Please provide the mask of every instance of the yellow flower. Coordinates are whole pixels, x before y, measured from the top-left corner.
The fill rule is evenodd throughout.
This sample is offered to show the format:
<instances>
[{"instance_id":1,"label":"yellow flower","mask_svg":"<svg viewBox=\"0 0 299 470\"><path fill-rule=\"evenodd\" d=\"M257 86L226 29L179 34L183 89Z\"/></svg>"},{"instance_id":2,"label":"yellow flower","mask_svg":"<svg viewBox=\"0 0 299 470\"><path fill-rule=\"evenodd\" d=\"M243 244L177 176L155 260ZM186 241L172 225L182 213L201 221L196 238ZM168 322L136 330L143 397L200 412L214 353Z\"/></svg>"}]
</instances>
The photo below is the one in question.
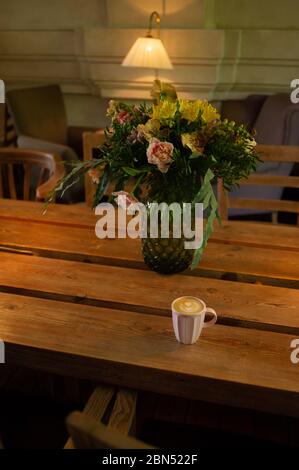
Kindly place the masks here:
<instances>
[{"instance_id":1,"label":"yellow flower","mask_svg":"<svg viewBox=\"0 0 299 470\"><path fill-rule=\"evenodd\" d=\"M203 152L204 148L204 142L202 137L197 131L190 133L183 133L181 136L182 143L184 147L189 147L192 152L201 153Z\"/></svg>"},{"instance_id":2,"label":"yellow flower","mask_svg":"<svg viewBox=\"0 0 299 470\"><path fill-rule=\"evenodd\" d=\"M147 124L139 124L137 127L137 131L149 141L149 140L157 134L160 128L160 124L158 120L156 119L150 119L145 123Z\"/></svg>"},{"instance_id":3,"label":"yellow flower","mask_svg":"<svg viewBox=\"0 0 299 470\"><path fill-rule=\"evenodd\" d=\"M193 143L193 137L191 133L184 133L182 134L181 135L181 140L184 147L189 147L192 151Z\"/></svg>"},{"instance_id":4,"label":"yellow flower","mask_svg":"<svg viewBox=\"0 0 299 470\"><path fill-rule=\"evenodd\" d=\"M167 100L174 101L177 99L177 95L175 87L170 83L161 82L160 80L156 79L153 84L153 86L151 90L151 95L154 101L157 103L161 100L161 97L163 97L167 99Z\"/></svg>"},{"instance_id":5,"label":"yellow flower","mask_svg":"<svg viewBox=\"0 0 299 470\"><path fill-rule=\"evenodd\" d=\"M160 101L158 105L154 106L153 105L152 119L161 121L162 120L170 120L174 119L177 108L177 106L176 102L170 101L166 99L167 100Z\"/></svg>"},{"instance_id":6,"label":"yellow flower","mask_svg":"<svg viewBox=\"0 0 299 470\"><path fill-rule=\"evenodd\" d=\"M209 103L205 100L198 100L192 101L183 99L179 99L179 109L181 113L183 119L185 119L190 122L194 122L200 117L207 123L220 118L219 114L215 108Z\"/></svg>"},{"instance_id":7,"label":"yellow flower","mask_svg":"<svg viewBox=\"0 0 299 470\"><path fill-rule=\"evenodd\" d=\"M117 102L113 100L110 100L106 115L113 118L117 112Z\"/></svg>"},{"instance_id":8,"label":"yellow flower","mask_svg":"<svg viewBox=\"0 0 299 470\"><path fill-rule=\"evenodd\" d=\"M220 118L220 116L216 108L213 107L208 101L204 100L198 100L200 103L201 116L203 120L207 123L216 120Z\"/></svg>"},{"instance_id":9,"label":"yellow flower","mask_svg":"<svg viewBox=\"0 0 299 470\"><path fill-rule=\"evenodd\" d=\"M200 104L199 100L193 101L183 99L179 99L179 109L181 113L183 119L185 119L189 121L190 122L194 122L198 117L200 110Z\"/></svg>"}]
</instances>

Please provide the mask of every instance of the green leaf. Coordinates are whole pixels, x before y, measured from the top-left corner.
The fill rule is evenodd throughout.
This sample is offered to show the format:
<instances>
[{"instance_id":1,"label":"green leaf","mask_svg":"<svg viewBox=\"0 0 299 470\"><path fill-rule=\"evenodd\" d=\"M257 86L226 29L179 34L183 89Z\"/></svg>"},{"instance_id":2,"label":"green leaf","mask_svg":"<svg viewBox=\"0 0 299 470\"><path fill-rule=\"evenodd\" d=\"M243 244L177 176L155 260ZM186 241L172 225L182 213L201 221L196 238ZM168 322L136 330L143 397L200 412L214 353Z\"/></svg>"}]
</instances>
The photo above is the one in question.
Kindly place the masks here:
<instances>
[{"instance_id":1,"label":"green leaf","mask_svg":"<svg viewBox=\"0 0 299 470\"><path fill-rule=\"evenodd\" d=\"M141 183L143 178L144 178L144 174L142 174L144 173L140 174L131 192L133 194L135 194L136 189L138 188Z\"/></svg>"},{"instance_id":2,"label":"green leaf","mask_svg":"<svg viewBox=\"0 0 299 470\"><path fill-rule=\"evenodd\" d=\"M209 205L211 200L211 196L210 192L207 192L202 202L203 204L203 210L206 210L207 209Z\"/></svg>"},{"instance_id":3,"label":"green leaf","mask_svg":"<svg viewBox=\"0 0 299 470\"><path fill-rule=\"evenodd\" d=\"M214 221L217 216L217 211L214 209L212 209L208 218L204 229L203 240L202 245L198 248L195 250L191 266L191 269L195 269L200 261L207 244L209 238L213 231L213 227Z\"/></svg>"},{"instance_id":4,"label":"green leaf","mask_svg":"<svg viewBox=\"0 0 299 470\"><path fill-rule=\"evenodd\" d=\"M195 197L193 202L202 202L202 201L206 195L212 188L210 182L214 178L214 174L211 169L208 169L204 177L204 180L200 190Z\"/></svg>"},{"instance_id":5,"label":"green leaf","mask_svg":"<svg viewBox=\"0 0 299 470\"><path fill-rule=\"evenodd\" d=\"M204 228L202 245L195 250L191 266L191 269L195 269L200 261L209 238L213 231L213 227L215 218L219 219L218 208L218 204L216 199L214 193L211 183L214 177L213 173L209 168L205 175L203 183L201 189L195 197L194 202L203 202L203 208L206 209L210 206L210 212L206 224Z\"/></svg>"},{"instance_id":6,"label":"green leaf","mask_svg":"<svg viewBox=\"0 0 299 470\"><path fill-rule=\"evenodd\" d=\"M106 165L102 176L99 184L95 193L93 201L93 209L99 203L104 195L108 182L109 182L110 170L108 165Z\"/></svg>"},{"instance_id":7,"label":"green leaf","mask_svg":"<svg viewBox=\"0 0 299 470\"><path fill-rule=\"evenodd\" d=\"M144 173L148 172L151 168L147 166L139 169L137 169L130 167L122 167L122 170L126 173L131 176L135 176L141 174L139 173Z\"/></svg>"},{"instance_id":8,"label":"green leaf","mask_svg":"<svg viewBox=\"0 0 299 470\"><path fill-rule=\"evenodd\" d=\"M49 203L53 202L57 193L61 193L59 195L60 199L64 195L67 190L77 183L82 175L87 172L90 167L90 163L86 161L82 162L68 162L64 161L66 168L73 166L72 170L67 173L57 184L55 188L50 192L45 202L45 210L47 210Z\"/></svg>"},{"instance_id":9,"label":"green leaf","mask_svg":"<svg viewBox=\"0 0 299 470\"><path fill-rule=\"evenodd\" d=\"M123 171L127 174L131 176L136 176L138 174L138 170L135 169L130 167L122 167Z\"/></svg>"},{"instance_id":10,"label":"green leaf","mask_svg":"<svg viewBox=\"0 0 299 470\"><path fill-rule=\"evenodd\" d=\"M201 157L202 157L202 153L197 152L193 152L189 158L190 159L195 159Z\"/></svg>"}]
</instances>

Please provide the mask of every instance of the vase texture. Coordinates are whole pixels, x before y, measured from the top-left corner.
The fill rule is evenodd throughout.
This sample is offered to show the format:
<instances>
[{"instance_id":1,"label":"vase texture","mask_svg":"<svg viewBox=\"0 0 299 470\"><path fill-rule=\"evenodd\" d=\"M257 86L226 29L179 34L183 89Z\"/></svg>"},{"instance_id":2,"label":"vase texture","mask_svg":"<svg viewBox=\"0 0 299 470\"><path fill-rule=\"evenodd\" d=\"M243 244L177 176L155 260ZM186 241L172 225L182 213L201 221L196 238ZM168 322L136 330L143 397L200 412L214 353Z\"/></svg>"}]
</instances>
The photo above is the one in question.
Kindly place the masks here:
<instances>
[{"instance_id":1,"label":"vase texture","mask_svg":"<svg viewBox=\"0 0 299 470\"><path fill-rule=\"evenodd\" d=\"M191 263L193 254L193 250L187 249L184 248L184 238L177 239L175 238L164 239L160 238L153 239L147 238L142 240L142 252L144 259L146 265L151 269L162 274L173 274L181 272L187 269Z\"/></svg>"},{"instance_id":2,"label":"vase texture","mask_svg":"<svg viewBox=\"0 0 299 470\"><path fill-rule=\"evenodd\" d=\"M177 238L174 235L171 219L169 223L169 236L165 238L161 236L161 218L158 222L158 236L154 238L150 238L150 228L149 216L148 214L147 237L142 239L142 252L145 264L152 270L162 274L175 274L184 271L190 267L192 261L194 250L185 248L185 242L188 241L183 234L183 228L181 225L181 236Z\"/></svg>"}]
</instances>

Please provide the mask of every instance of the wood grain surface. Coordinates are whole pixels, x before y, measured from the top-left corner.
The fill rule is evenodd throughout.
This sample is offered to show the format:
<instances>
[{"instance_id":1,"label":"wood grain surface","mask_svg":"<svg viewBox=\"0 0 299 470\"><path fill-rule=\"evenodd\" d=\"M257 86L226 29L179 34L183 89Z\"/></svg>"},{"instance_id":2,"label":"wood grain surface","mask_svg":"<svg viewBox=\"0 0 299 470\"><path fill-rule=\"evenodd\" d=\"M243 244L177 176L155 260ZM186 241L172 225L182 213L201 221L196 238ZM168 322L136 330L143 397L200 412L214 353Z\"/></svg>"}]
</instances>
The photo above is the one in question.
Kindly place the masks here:
<instances>
[{"instance_id":1,"label":"wood grain surface","mask_svg":"<svg viewBox=\"0 0 299 470\"><path fill-rule=\"evenodd\" d=\"M1 252L0 290L10 292L61 300L73 303L82 303L99 306L108 306L128 310L134 310L147 313L171 316L170 305L174 299L183 295L194 295L203 299L207 305L215 309L219 316L219 322L227 324L299 334L299 290L259 285L253 285L229 281L179 275L173 276L163 276L150 271L76 262Z\"/></svg>"},{"instance_id":2,"label":"wood grain surface","mask_svg":"<svg viewBox=\"0 0 299 470\"><path fill-rule=\"evenodd\" d=\"M299 416L299 383L294 365L290 362L290 343L292 336L278 333L219 325L204 331L197 344L187 346L179 344L175 339L169 317L71 304L51 300L31 298L6 294L0 294L1 307L0 326L1 335L6 344L7 361L38 369L85 378L91 378L108 383L192 398L253 408Z\"/></svg>"},{"instance_id":3,"label":"wood grain surface","mask_svg":"<svg viewBox=\"0 0 299 470\"><path fill-rule=\"evenodd\" d=\"M51 225L32 222L15 221L7 219L0 227L0 250L7 248L11 251L17 251L26 252L45 257L58 258L104 264L134 267L146 269L141 253L141 242L137 239L97 239L93 229L87 230L82 228ZM184 273L191 275L198 275L216 278L226 278L246 282L261 282L265 284L299 288L299 255L292 252L267 248L251 247L235 244L220 243L209 243L200 264L194 271L188 270Z\"/></svg>"},{"instance_id":4,"label":"wood grain surface","mask_svg":"<svg viewBox=\"0 0 299 470\"><path fill-rule=\"evenodd\" d=\"M111 385L215 403L299 417L299 390L298 367L290 361L291 341L299 335L298 253L299 249L298 228L238 222L225 224L216 230L198 269L188 275L162 276L146 269L141 259L139 240L98 240L94 234L95 215L85 206L52 206L44 217L41 204L0 200L0 338L5 341L7 363L76 378L85 378ZM218 313L219 321L213 328L205 329L198 343L186 347L175 340L172 327L170 306L173 299L182 295L194 295L201 298Z\"/></svg>"},{"instance_id":5,"label":"wood grain surface","mask_svg":"<svg viewBox=\"0 0 299 470\"><path fill-rule=\"evenodd\" d=\"M299 228L295 226L283 225L284 224L275 225L268 223L260 223L237 221L223 222L221 227L216 223L215 230L210 242L214 241L232 244L236 243L245 246L254 246L259 247L299 252ZM91 229L94 230L95 224L98 219L90 208L83 204L68 205L58 204L54 204L50 205L44 214L45 207L43 203L39 203L27 201L15 201L7 199L0 199L0 226L5 223L1 219L5 220L8 219L40 222L48 225L52 224L62 226L66 226Z\"/></svg>"}]
</instances>

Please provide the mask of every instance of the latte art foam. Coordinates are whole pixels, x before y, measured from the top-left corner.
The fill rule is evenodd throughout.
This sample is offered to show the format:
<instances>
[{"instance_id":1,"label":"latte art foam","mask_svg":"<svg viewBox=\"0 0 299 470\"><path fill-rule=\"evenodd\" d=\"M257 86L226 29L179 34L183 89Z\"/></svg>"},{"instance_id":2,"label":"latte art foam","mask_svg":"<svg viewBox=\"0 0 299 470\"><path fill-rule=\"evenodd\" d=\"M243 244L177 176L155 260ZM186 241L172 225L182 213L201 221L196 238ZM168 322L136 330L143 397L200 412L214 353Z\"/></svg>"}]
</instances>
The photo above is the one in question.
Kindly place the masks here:
<instances>
[{"instance_id":1,"label":"latte art foam","mask_svg":"<svg viewBox=\"0 0 299 470\"><path fill-rule=\"evenodd\" d=\"M194 297L189 296L191 297L185 296L187 297L182 297L176 300L173 305L174 310L179 313L186 314L195 314L199 313L204 309L204 305L199 300Z\"/></svg>"}]
</instances>

